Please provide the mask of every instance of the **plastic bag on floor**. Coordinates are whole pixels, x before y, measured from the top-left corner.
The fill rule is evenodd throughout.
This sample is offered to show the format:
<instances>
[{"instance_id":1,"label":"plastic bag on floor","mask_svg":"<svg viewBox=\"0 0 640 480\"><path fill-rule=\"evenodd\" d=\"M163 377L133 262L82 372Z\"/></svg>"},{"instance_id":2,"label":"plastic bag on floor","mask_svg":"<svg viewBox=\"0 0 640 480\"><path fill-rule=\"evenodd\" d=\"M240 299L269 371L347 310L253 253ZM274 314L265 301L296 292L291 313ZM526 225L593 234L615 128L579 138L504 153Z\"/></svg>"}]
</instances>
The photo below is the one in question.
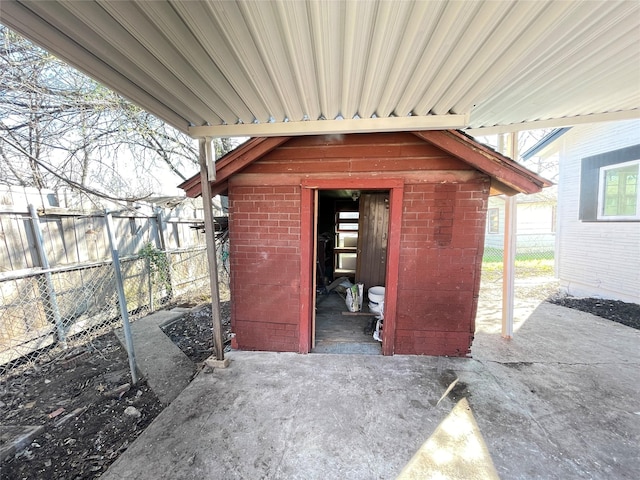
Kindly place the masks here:
<instances>
[{"instance_id":1,"label":"plastic bag on floor","mask_svg":"<svg viewBox=\"0 0 640 480\"><path fill-rule=\"evenodd\" d=\"M376 322L376 326L375 330L373 334L373 338L377 341L382 342L383 328L383 321L380 317Z\"/></svg>"},{"instance_id":2,"label":"plastic bag on floor","mask_svg":"<svg viewBox=\"0 0 640 480\"><path fill-rule=\"evenodd\" d=\"M346 299L345 299L347 307L350 312L356 312L361 311L363 300L363 290L364 284L358 283L348 288L346 292Z\"/></svg>"},{"instance_id":3,"label":"plastic bag on floor","mask_svg":"<svg viewBox=\"0 0 640 480\"><path fill-rule=\"evenodd\" d=\"M346 291L353 286L347 277L340 277L330 284L327 288L329 291L334 290L340 294L344 297L346 295Z\"/></svg>"}]
</instances>

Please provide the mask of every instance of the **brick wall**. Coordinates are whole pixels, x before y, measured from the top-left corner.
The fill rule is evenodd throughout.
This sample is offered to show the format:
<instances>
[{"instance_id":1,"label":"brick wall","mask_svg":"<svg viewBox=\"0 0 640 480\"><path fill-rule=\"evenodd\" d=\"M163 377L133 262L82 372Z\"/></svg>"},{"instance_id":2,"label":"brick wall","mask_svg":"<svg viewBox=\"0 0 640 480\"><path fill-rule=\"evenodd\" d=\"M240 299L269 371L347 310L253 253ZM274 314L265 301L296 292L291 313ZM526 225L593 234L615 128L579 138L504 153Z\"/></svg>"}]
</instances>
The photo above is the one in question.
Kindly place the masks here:
<instances>
[{"instance_id":1,"label":"brick wall","mask_svg":"<svg viewBox=\"0 0 640 480\"><path fill-rule=\"evenodd\" d=\"M477 306L489 183L487 178L475 179L467 182L409 184L405 187L401 236L395 354L464 356L468 355L475 328L474 320ZM232 279L232 328L236 336L234 347L246 350L299 351L300 191L299 186L236 186L230 185L230 255Z\"/></svg>"},{"instance_id":2,"label":"brick wall","mask_svg":"<svg viewBox=\"0 0 640 480\"><path fill-rule=\"evenodd\" d=\"M475 327L474 320L477 307L489 180L481 178L463 183L439 183L409 184L405 186L400 253L395 353L402 354L464 356L469 353Z\"/></svg>"},{"instance_id":3,"label":"brick wall","mask_svg":"<svg viewBox=\"0 0 640 480\"><path fill-rule=\"evenodd\" d=\"M300 186L237 186L229 185L230 217L230 264L232 288L232 329L236 336L233 346L246 350L298 351L299 324L300 228Z\"/></svg>"}]
</instances>

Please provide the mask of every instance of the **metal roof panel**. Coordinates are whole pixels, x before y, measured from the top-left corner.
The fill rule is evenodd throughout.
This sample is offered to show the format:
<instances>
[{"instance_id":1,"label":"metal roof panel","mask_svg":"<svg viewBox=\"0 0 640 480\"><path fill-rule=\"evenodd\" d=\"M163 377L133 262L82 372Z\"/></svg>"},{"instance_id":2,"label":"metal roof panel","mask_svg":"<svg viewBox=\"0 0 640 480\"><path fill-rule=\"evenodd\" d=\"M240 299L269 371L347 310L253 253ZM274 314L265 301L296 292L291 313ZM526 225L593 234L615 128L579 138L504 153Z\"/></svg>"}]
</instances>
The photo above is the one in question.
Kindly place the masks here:
<instances>
[{"instance_id":1,"label":"metal roof panel","mask_svg":"<svg viewBox=\"0 0 640 480\"><path fill-rule=\"evenodd\" d=\"M370 127L371 123L355 121L375 119L380 128L395 129L406 118L427 128L452 128L448 115L462 115L473 132L570 125L602 118L640 117L640 2L635 0L558 2L553 0L525 1L371 1L329 0L252 2L244 1L113 1L85 2L4 0L0 7L0 22L9 26L181 130L203 134L202 126L211 126L210 135L250 135L254 125L279 124L272 134L286 135L288 126L299 132L318 133L329 129L348 132ZM331 127L320 127L320 121L331 121Z\"/></svg>"}]
</instances>

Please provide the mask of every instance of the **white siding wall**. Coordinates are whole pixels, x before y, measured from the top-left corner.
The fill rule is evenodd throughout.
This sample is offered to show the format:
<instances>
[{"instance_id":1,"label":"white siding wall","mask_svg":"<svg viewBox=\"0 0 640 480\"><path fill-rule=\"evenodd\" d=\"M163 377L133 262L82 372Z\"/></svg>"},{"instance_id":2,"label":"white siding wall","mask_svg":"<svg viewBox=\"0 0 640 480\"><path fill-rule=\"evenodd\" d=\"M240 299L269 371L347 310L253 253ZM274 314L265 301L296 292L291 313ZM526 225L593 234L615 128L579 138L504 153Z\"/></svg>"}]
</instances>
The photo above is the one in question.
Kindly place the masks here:
<instances>
[{"instance_id":1,"label":"white siding wall","mask_svg":"<svg viewBox=\"0 0 640 480\"><path fill-rule=\"evenodd\" d=\"M485 247L502 249L504 245L504 236L505 214L505 203L503 197L490 197L488 203L488 209L497 208L499 211L498 233L489 233L489 217L487 211L487 216L485 242Z\"/></svg>"},{"instance_id":2,"label":"white siding wall","mask_svg":"<svg viewBox=\"0 0 640 480\"><path fill-rule=\"evenodd\" d=\"M555 234L553 228L553 210L555 201L545 201L527 202L527 197L523 195L517 195L516 229L517 241L517 250L524 252L526 248L535 251L549 251L555 248ZM504 245L505 203L503 197L489 197L488 209L499 208L499 232L494 234L489 233L489 216L487 216L487 222L485 240L485 247L503 249Z\"/></svg>"},{"instance_id":3,"label":"white siding wall","mask_svg":"<svg viewBox=\"0 0 640 480\"><path fill-rule=\"evenodd\" d=\"M608 152L640 143L640 120L612 122L575 127L560 139L560 175L558 201L557 270L561 285L569 294L577 296L592 296L640 303L640 222L582 222L578 219L581 158Z\"/></svg>"}]
</instances>

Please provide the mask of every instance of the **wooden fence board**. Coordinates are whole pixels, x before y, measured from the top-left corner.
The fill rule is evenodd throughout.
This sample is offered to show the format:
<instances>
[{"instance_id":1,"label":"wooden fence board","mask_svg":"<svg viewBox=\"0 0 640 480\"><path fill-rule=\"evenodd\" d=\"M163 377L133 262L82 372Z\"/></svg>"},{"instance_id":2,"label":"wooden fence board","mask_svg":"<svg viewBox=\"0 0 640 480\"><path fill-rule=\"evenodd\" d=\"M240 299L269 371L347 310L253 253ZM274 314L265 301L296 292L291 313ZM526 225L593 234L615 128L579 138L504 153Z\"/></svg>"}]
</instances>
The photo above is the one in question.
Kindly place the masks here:
<instances>
[{"instance_id":1,"label":"wooden fence board","mask_svg":"<svg viewBox=\"0 0 640 480\"><path fill-rule=\"evenodd\" d=\"M44 249L52 268L82 263L109 260L112 256L103 215L71 215L55 213L41 216L39 220L42 233ZM159 227L157 215L147 217L139 215L135 217L114 217L114 228L118 251L121 256L130 256L139 254L144 245L150 242L157 248L163 248L161 234L164 241L164 248L170 250L202 245L205 237L197 230L191 227L196 219L192 218L181 220L174 217L169 221L162 221ZM40 267L29 214L26 210L22 213L11 211L0 211L0 273Z\"/></svg>"},{"instance_id":2,"label":"wooden fence board","mask_svg":"<svg viewBox=\"0 0 640 480\"><path fill-rule=\"evenodd\" d=\"M6 248L10 263L9 268L5 269L5 266L1 266L4 271L19 270L39 266L37 262L34 262L34 258L38 258L31 251L31 247L29 243L30 232L25 231L30 228L28 217L21 215L10 214L12 215L2 216L3 231L5 235Z\"/></svg>"},{"instance_id":3,"label":"wooden fence board","mask_svg":"<svg viewBox=\"0 0 640 480\"><path fill-rule=\"evenodd\" d=\"M14 270L11 257L9 247L9 243L11 240L9 233L5 231L3 216L0 216L0 272L4 272Z\"/></svg>"},{"instance_id":4,"label":"wooden fence board","mask_svg":"<svg viewBox=\"0 0 640 480\"><path fill-rule=\"evenodd\" d=\"M67 262L71 264L79 262L78 247L78 240L75 221L75 217L61 217L62 235L62 239L67 258L66 257Z\"/></svg>"},{"instance_id":5,"label":"wooden fence board","mask_svg":"<svg viewBox=\"0 0 640 480\"><path fill-rule=\"evenodd\" d=\"M59 218L39 218L42 233L44 250L51 267L61 266L67 264L67 256L62 239L61 222L59 222Z\"/></svg>"},{"instance_id":6,"label":"wooden fence board","mask_svg":"<svg viewBox=\"0 0 640 480\"><path fill-rule=\"evenodd\" d=\"M105 218L101 216L99 217L92 217L93 223L93 227L96 231L96 234L94 238L94 249L95 260L106 260L111 258L111 250L108 237Z\"/></svg>"}]
</instances>

